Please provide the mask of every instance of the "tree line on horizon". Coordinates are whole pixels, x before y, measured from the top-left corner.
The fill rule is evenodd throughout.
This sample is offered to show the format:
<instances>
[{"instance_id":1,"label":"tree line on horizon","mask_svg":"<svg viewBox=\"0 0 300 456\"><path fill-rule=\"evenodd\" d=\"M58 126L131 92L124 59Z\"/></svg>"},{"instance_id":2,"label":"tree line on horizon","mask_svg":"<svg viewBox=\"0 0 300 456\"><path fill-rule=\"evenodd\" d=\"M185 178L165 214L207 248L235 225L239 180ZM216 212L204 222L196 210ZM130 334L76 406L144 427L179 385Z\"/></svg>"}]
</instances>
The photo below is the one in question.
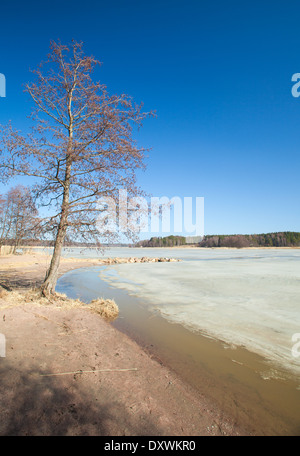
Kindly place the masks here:
<instances>
[{"instance_id":1,"label":"tree line on horizon","mask_svg":"<svg viewBox=\"0 0 300 456\"><path fill-rule=\"evenodd\" d=\"M233 235L207 235L198 243L192 244L200 247L214 248L223 247L235 248L256 247L300 247L300 232L290 232L280 232L245 235L241 235L237 234ZM169 235L165 237L153 237L148 240L142 240L135 244L136 247L170 247L188 245L184 236Z\"/></svg>"},{"instance_id":2,"label":"tree line on horizon","mask_svg":"<svg viewBox=\"0 0 300 456\"><path fill-rule=\"evenodd\" d=\"M184 236L168 235L170 236L162 237L153 237L149 240L142 240L135 244L138 247L171 247L185 245L186 243L186 239Z\"/></svg>"},{"instance_id":3,"label":"tree line on horizon","mask_svg":"<svg viewBox=\"0 0 300 456\"><path fill-rule=\"evenodd\" d=\"M243 248L248 247L296 247L300 246L300 232L288 232L280 232L245 235L208 235L204 236L203 240L199 243L199 247L208 247L212 248L221 247Z\"/></svg>"}]
</instances>

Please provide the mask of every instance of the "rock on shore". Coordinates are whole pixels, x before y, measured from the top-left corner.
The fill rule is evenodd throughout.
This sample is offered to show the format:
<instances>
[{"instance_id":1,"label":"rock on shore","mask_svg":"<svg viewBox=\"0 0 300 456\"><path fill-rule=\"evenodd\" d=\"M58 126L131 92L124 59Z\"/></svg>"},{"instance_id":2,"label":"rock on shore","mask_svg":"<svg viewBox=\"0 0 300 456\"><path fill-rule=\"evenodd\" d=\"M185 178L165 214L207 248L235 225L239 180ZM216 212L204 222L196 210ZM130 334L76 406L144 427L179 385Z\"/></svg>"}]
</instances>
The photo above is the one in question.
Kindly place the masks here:
<instances>
[{"instance_id":1,"label":"rock on shore","mask_svg":"<svg viewBox=\"0 0 300 456\"><path fill-rule=\"evenodd\" d=\"M131 257L127 258L109 258L101 260L102 263L105 264L109 265L114 264L137 263L145 263L164 262L176 262L180 261L179 259L160 257L153 257L155 258L147 257L140 257L142 258L134 257Z\"/></svg>"}]
</instances>

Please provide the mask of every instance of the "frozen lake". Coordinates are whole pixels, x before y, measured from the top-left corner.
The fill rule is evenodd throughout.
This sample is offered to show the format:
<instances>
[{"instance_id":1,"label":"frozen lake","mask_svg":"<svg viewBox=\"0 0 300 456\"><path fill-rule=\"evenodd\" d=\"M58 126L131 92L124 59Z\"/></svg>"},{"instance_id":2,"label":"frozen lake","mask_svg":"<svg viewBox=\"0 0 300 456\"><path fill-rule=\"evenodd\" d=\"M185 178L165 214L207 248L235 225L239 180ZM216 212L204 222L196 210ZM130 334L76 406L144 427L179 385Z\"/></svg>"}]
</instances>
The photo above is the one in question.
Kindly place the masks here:
<instances>
[{"instance_id":1,"label":"frozen lake","mask_svg":"<svg viewBox=\"0 0 300 456\"><path fill-rule=\"evenodd\" d=\"M127 290L130 294L140 297L150 310L159 310L168 321L179 323L192 330L223 341L230 345L242 346L269 359L290 370L300 374L300 357L292 356L292 347L296 344L291 338L300 331L300 249L181 249L111 248L105 252L104 256L116 257L133 256L170 257L182 259L177 263L148 263L114 265L102 269L100 273L101 278L119 288ZM94 251L82 251L75 249L63 253L67 256L98 256Z\"/></svg>"}]
</instances>

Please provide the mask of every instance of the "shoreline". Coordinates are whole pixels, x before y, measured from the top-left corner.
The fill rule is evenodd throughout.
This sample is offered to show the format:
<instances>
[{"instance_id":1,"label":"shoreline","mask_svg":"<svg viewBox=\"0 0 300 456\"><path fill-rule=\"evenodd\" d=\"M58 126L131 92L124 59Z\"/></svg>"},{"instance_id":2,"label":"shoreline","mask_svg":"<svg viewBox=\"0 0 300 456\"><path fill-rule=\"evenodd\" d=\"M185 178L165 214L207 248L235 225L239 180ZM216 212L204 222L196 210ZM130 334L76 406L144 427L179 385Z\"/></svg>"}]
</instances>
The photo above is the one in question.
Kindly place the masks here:
<instances>
[{"instance_id":1,"label":"shoreline","mask_svg":"<svg viewBox=\"0 0 300 456\"><path fill-rule=\"evenodd\" d=\"M132 339L99 317L84 309L67 309L28 303L4 308L0 299L0 331L7 336L7 356L0 359L0 364L3 380L0 403L0 416L19 417L24 401L33 400L34 406L29 416L16 418L19 422L7 425L7 420L1 418L0 435L146 435L251 435L248 431L237 425L234 418L226 415L178 375L153 357ZM1 282L23 291L30 286L37 286L43 279L51 256L38 254L1 257ZM103 264L102 260L62 258L59 276L71 270ZM80 399L79 390L84 394L86 403L100 406L95 412L93 419L99 426L92 426L89 412ZM110 375L98 373L99 368L117 369L121 367L126 370L140 365L137 372L124 372ZM62 377L47 377L47 388L41 379L41 373L53 373L61 371ZM103 405L110 410L105 419L106 424L103 428ZM54 396L64 398L58 405ZM18 398L13 394L17 383ZM56 332L63 327L66 333ZM91 369L95 374L83 373ZM59 408L60 413L54 413L55 408ZM74 375L65 375L72 370ZM32 388L28 392L28 381ZM100 390L105 393L98 396Z\"/></svg>"},{"instance_id":2,"label":"shoreline","mask_svg":"<svg viewBox=\"0 0 300 456\"><path fill-rule=\"evenodd\" d=\"M130 293L122 288L115 287L114 283L101 279L103 270L97 267L85 271L66 274L59 285L59 291L70 290L70 297L80 296L87 302L92 297L95 290L100 289L104 298L112 297L119 304L120 316L111 324L134 340L158 361L170 368L190 385L215 404L217 409L222 410L235 418L236 422L250 433L256 435L294 435L298 433L299 413L299 394L296 390L299 384L293 373L284 370L275 363L243 347L234 347L225 342L191 330L183 325L168 321L158 310L151 312L141 298ZM82 277L84 285L81 291L76 285Z\"/></svg>"},{"instance_id":3,"label":"shoreline","mask_svg":"<svg viewBox=\"0 0 300 456\"><path fill-rule=\"evenodd\" d=\"M163 293L162 286L155 288L155 295L153 291L154 285L145 280L146 274L139 274L139 268L133 266L133 272L129 269L118 266L113 268L106 268L98 274L100 279L111 286L113 291L115 289L123 290L129 294L132 299L137 299L145 302L145 307L152 309L154 313L159 315L171 324L178 324L183 326L189 331L203 336L218 341L225 346L232 347L243 347L248 351L266 360L273 365L274 370L280 371L290 378L299 378L300 371L298 361L291 358L291 347L279 346L274 349L274 343L268 345L268 340L251 338L248 333L241 332L239 336L236 327L233 332L222 333L222 328L215 330L212 324L204 326L203 322L197 320L197 314L192 315L195 319L180 315L181 307L179 309L179 314L170 312L170 304L165 311L163 303L168 302L168 297L165 293L162 299L159 295ZM279 333L281 328L272 327L274 332ZM152 280L154 279L155 268L151 268ZM257 333L262 332L265 328L259 329ZM176 302L176 294L172 302ZM294 326L294 333L298 329ZM178 280L178 274L176 274L176 280ZM239 324L242 327L243 322ZM113 269L113 273L109 272ZM74 287L76 290L76 283Z\"/></svg>"},{"instance_id":4,"label":"shoreline","mask_svg":"<svg viewBox=\"0 0 300 456\"><path fill-rule=\"evenodd\" d=\"M249 350L243 346L232 347L228 343L191 330L181 324L170 322L159 313L148 316L156 330L155 334L158 338L143 334L136 334L136 327L117 319L112 325L117 328L133 339L161 362L169 367L185 381L215 404L217 408L230 416L235 416L237 424L248 431L252 435L299 435L299 400L295 403L293 399L295 395L294 391L300 386L295 374L268 360L262 356ZM290 412L286 415L281 403L283 399ZM261 397L258 404L257 396ZM291 419L292 415L298 419ZM174 341L171 347L170 341Z\"/></svg>"}]
</instances>

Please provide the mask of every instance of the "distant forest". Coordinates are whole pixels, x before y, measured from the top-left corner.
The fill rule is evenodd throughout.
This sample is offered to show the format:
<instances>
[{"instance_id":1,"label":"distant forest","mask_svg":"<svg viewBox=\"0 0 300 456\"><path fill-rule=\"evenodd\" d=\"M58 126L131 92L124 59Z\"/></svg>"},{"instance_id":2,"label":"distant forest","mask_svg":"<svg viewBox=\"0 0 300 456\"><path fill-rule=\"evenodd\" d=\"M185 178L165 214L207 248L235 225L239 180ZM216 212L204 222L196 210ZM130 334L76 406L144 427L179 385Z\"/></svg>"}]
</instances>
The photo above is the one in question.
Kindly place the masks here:
<instances>
[{"instance_id":1,"label":"distant forest","mask_svg":"<svg viewBox=\"0 0 300 456\"><path fill-rule=\"evenodd\" d=\"M201 247L213 248L222 247L242 248L247 247L300 247L300 232L274 232L276 233L271 233L247 235L210 235L204 236L203 240L195 245ZM182 236L177 236L172 235L164 237L153 237L149 240L144 240L140 241L135 245L138 247L169 247L187 245L186 238Z\"/></svg>"},{"instance_id":2,"label":"distant forest","mask_svg":"<svg viewBox=\"0 0 300 456\"><path fill-rule=\"evenodd\" d=\"M300 232L277 232L270 233L247 235L206 235L201 242L193 244L194 246L211 248L224 247L240 248L249 247L300 247ZM186 245L192 245L186 242L186 238L183 236L170 235L165 237L153 237L148 240L142 240L134 244L103 244L103 246L150 247L170 247ZM19 243L19 246L36 246L53 247L54 241L38 239L26 238ZM64 247L97 247L96 243L89 243L75 242L67 238L64 243ZM5 245L14 245L14 239L6 239Z\"/></svg>"},{"instance_id":3,"label":"distant forest","mask_svg":"<svg viewBox=\"0 0 300 456\"><path fill-rule=\"evenodd\" d=\"M144 240L140 241L135 245L138 247L170 247L184 245L186 244L186 238L182 236L178 236L170 235L171 236L163 237L153 237L149 240Z\"/></svg>"},{"instance_id":4,"label":"distant forest","mask_svg":"<svg viewBox=\"0 0 300 456\"><path fill-rule=\"evenodd\" d=\"M88 248L111 247L130 247L130 244L120 243L116 243L110 244L108 243L98 244L90 242L78 242L66 239L64 242L63 247L68 248L75 247ZM37 239L25 238L20 241L18 245L19 248L26 247L48 247L50 248L54 246L55 242L54 240ZM3 245L11 246L15 246L15 239L6 239Z\"/></svg>"},{"instance_id":5,"label":"distant forest","mask_svg":"<svg viewBox=\"0 0 300 456\"><path fill-rule=\"evenodd\" d=\"M204 236L203 240L198 244L201 247L233 247L237 248L250 247L295 247L300 246L300 232L274 232L276 233L271 233L247 235L210 235Z\"/></svg>"}]
</instances>

